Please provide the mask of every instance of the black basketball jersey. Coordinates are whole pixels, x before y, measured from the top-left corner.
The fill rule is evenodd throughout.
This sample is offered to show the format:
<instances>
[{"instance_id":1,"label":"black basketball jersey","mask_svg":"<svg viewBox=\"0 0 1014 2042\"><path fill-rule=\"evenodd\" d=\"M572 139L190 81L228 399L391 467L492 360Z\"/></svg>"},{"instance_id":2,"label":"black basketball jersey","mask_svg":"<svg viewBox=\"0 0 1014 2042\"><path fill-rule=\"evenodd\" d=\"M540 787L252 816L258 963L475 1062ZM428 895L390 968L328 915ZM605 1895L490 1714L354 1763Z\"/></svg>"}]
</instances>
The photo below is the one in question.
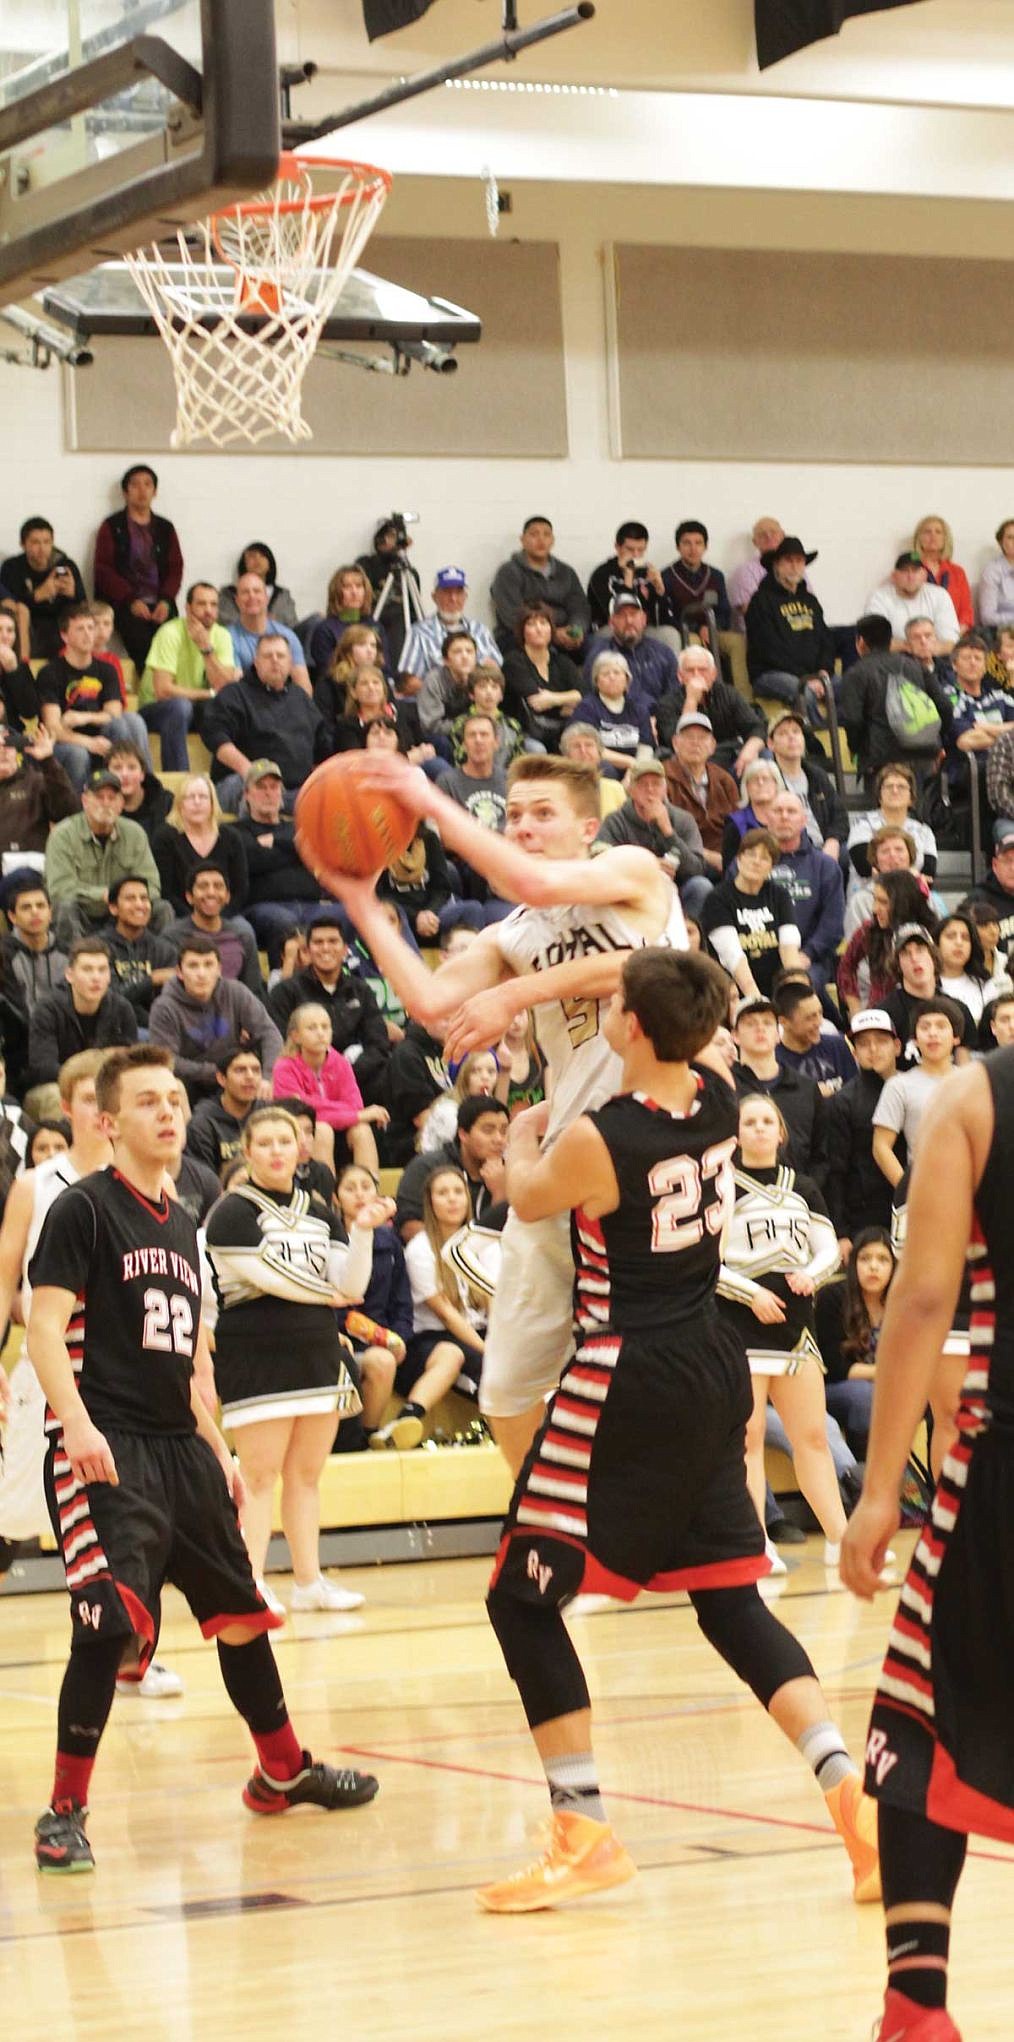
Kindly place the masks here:
<instances>
[{"instance_id":1,"label":"black basketball jersey","mask_svg":"<svg viewBox=\"0 0 1014 2042\"><path fill-rule=\"evenodd\" d=\"M974 1201L976 1221L969 1250L971 1309L971 1362L965 1389L984 1390L991 1418L1006 1430L1014 1428L1014 1047L995 1051L983 1059L993 1098L994 1131L988 1159Z\"/></svg>"},{"instance_id":2,"label":"black basketball jersey","mask_svg":"<svg viewBox=\"0 0 1014 2042\"><path fill-rule=\"evenodd\" d=\"M28 1274L33 1288L52 1287L75 1292L76 1302L67 1330L67 1342L84 1405L97 1426L130 1433L172 1435L191 1433L196 1427L190 1404L192 1365L201 1307L201 1289L196 1229L179 1203L166 1198L154 1205L110 1166L63 1191L48 1213ZM46 1430L59 1430L58 1421L49 1412Z\"/></svg>"},{"instance_id":3,"label":"black basketball jersey","mask_svg":"<svg viewBox=\"0 0 1014 2042\"><path fill-rule=\"evenodd\" d=\"M695 1316L713 1303L719 1268L721 1233L734 1196L732 1160L737 1140L738 1110L735 1092L720 1077L704 1068L695 1070L699 1092L688 1114L679 1116L640 1093L616 1097L588 1116L608 1148L620 1191L617 1210L593 1220L579 1206L571 1217L576 1271L575 1303L577 1322L585 1330L608 1325L618 1332L659 1331Z\"/></svg>"}]
</instances>

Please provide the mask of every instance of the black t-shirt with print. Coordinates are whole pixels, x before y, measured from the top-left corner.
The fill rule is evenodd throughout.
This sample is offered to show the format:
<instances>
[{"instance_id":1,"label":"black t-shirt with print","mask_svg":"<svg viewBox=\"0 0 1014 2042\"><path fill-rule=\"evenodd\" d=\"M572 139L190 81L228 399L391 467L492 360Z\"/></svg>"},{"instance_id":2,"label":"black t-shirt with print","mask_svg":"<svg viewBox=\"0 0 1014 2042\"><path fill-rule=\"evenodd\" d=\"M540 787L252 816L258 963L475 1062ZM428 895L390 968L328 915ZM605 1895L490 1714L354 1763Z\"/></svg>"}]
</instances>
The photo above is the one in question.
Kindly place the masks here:
<instances>
[{"instance_id":1,"label":"black t-shirt with print","mask_svg":"<svg viewBox=\"0 0 1014 2042\"><path fill-rule=\"evenodd\" d=\"M706 936L727 925L735 929L754 980L760 992L770 994L780 963L778 932L781 927L795 925L795 912L787 891L775 881L766 881L755 895L742 892L730 877L714 888L702 910L701 925Z\"/></svg>"}]
</instances>

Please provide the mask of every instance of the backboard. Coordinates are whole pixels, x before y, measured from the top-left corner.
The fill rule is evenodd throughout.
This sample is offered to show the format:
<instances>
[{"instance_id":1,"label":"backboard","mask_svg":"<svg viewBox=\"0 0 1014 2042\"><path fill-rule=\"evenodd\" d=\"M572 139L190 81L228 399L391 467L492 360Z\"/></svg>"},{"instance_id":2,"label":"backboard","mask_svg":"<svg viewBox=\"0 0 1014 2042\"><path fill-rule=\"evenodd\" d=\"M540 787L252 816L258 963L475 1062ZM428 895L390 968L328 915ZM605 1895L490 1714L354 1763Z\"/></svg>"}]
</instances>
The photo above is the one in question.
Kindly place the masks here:
<instances>
[{"instance_id":1,"label":"backboard","mask_svg":"<svg viewBox=\"0 0 1014 2042\"><path fill-rule=\"evenodd\" d=\"M443 348L481 338L480 318L448 300L426 297L357 268L352 270L320 336L326 341L425 344ZM124 262L108 261L88 274L71 277L43 292L42 301L46 315L84 343L112 335L139 337L155 336L157 328ZM224 268L219 275L224 302L232 302L235 289L234 274ZM253 331L260 322L253 318L240 323ZM215 323L215 313L210 309L206 322L210 329Z\"/></svg>"},{"instance_id":2,"label":"backboard","mask_svg":"<svg viewBox=\"0 0 1014 2042\"><path fill-rule=\"evenodd\" d=\"M3 0L0 9L0 305L22 302L63 276L75 274L271 185L280 149L280 105L273 0Z\"/></svg>"}]
</instances>

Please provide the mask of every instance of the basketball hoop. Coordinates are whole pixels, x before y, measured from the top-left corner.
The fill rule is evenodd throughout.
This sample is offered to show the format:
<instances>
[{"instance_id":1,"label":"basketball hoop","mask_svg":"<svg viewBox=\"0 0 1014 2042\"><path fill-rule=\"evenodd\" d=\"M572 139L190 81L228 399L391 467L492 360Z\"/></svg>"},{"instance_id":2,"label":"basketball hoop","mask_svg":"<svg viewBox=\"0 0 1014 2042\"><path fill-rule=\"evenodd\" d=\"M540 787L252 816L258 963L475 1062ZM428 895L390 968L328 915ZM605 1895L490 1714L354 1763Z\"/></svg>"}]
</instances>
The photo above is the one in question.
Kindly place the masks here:
<instances>
[{"instance_id":1,"label":"basketball hoop","mask_svg":"<svg viewBox=\"0 0 1014 2042\"><path fill-rule=\"evenodd\" d=\"M270 191L230 207L174 237L126 256L127 265L169 351L176 385L177 422L170 444L181 448L201 439L222 447L241 441L256 444L278 433L296 442L313 436L301 413L302 382L325 324L381 212L391 184L390 173L368 165L287 154L280 159L277 181ZM333 190L315 191L312 172L327 172L338 180Z\"/></svg>"}]
</instances>

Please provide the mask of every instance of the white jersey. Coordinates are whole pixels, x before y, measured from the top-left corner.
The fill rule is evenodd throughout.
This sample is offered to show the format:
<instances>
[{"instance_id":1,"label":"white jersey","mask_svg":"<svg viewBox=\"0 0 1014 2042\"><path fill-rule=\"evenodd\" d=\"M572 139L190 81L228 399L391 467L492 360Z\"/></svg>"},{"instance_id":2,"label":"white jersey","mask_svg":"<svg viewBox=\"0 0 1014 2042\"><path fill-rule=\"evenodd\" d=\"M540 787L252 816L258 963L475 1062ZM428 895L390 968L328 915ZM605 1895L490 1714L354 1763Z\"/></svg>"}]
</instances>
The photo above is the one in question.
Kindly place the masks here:
<instances>
[{"instance_id":1,"label":"white jersey","mask_svg":"<svg viewBox=\"0 0 1014 2042\"><path fill-rule=\"evenodd\" d=\"M540 908L521 905L493 928L493 938L505 961L518 973L543 970L584 957L657 946L683 950L688 947L686 927L678 894L674 885L666 924L660 933L648 937L615 906L596 907L586 904ZM537 1034L547 1061L552 1083L547 1143L583 1113L595 1110L620 1087L622 1060L610 1049L602 1030L610 998L579 997L538 1006L536 1017Z\"/></svg>"},{"instance_id":2,"label":"white jersey","mask_svg":"<svg viewBox=\"0 0 1014 2042\"><path fill-rule=\"evenodd\" d=\"M46 1160L32 1172L33 1188L33 1207L24 1256L22 1293L24 1320L27 1326L31 1297L31 1291L27 1273L40 1238L43 1226L51 1208L63 1190L80 1181L81 1174L70 1160L68 1152L64 1151Z\"/></svg>"},{"instance_id":3,"label":"white jersey","mask_svg":"<svg viewBox=\"0 0 1014 2042\"><path fill-rule=\"evenodd\" d=\"M11 1373L11 1406L0 1464L0 1535L15 1541L39 1537L50 1530L44 1483L46 1399L27 1354L23 1353ZM32 1174L33 1206L24 1261L26 1273L48 1213L62 1191L81 1177L64 1152L39 1165ZM24 1317L27 1322L31 1291L25 1273L23 1280Z\"/></svg>"}]
</instances>

